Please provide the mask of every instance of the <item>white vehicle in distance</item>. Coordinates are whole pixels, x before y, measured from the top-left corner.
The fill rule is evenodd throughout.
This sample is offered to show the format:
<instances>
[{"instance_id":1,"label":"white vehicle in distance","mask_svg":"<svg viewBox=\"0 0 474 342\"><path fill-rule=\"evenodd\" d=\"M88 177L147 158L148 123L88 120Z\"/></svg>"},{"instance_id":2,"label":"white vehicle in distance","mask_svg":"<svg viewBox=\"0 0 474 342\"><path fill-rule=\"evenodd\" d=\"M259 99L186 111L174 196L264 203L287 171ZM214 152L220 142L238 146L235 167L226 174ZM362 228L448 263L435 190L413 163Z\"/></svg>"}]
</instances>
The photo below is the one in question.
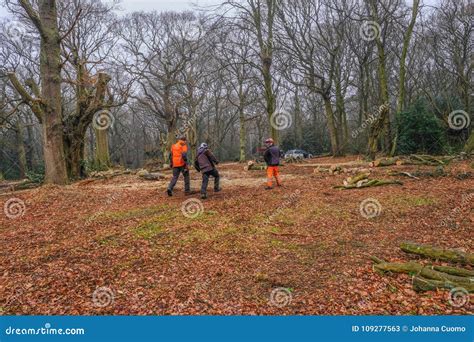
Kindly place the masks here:
<instances>
[{"instance_id":1,"label":"white vehicle in distance","mask_svg":"<svg viewBox=\"0 0 474 342\"><path fill-rule=\"evenodd\" d=\"M284 158L286 159L290 158L299 159L313 158L312 154L309 153L303 150L299 150L295 149L296 150L290 150L285 153Z\"/></svg>"}]
</instances>

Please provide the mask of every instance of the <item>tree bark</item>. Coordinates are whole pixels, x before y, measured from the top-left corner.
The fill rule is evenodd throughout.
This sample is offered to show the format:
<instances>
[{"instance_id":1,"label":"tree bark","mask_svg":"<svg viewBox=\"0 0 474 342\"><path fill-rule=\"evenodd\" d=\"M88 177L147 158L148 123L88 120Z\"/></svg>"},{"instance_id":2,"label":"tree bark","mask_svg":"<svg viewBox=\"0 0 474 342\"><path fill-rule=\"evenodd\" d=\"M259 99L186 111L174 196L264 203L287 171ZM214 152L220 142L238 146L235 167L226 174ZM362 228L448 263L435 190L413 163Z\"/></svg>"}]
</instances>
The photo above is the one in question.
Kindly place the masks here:
<instances>
[{"instance_id":1,"label":"tree bark","mask_svg":"<svg viewBox=\"0 0 474 342\"><path fill-rule=\"evenodd\" d=\"M242 106L240 106L239 111L239 138L240 152L239 161L243 163L246 159L246 136L245 121L245 117L244 110Z\"/></svg>"},{"instance_id":2,"label":"tree bark","mask_svg":"<svg viewBox=\"0 0 474 342\"><path fill-rule=\"evenodd\" d=\"M335 120L331 102L329 96L324 95L323 98L324 105L327 118L328 125L331 144L331 151L333 156L340 156L341 154L340 148L339 146L339 142Z\"/></svg>"},{"instance_id":3,"label":"tree bark","mask_svg":"<svg viewBox=\"0 0 474 342\"><path fill-rule=\"evenodd\" d=\"M464 252L455 250L438 248L426 245L421 245L407 242L401 244L400 247L404 252L409 253L415 254L437 260L440 260L458 263L474 266L474 254Z\"/></svg>"},{"instance_id":4,"label":"tree bark","mask_svg":"<svg viewBox=\"0 0 474 342\"><path fill-rule=\"evenodd\" d=\"M388 82L388 78L386 68L386 54L385 50L384 43L381 38L382 32L377 36L375 40L377 48L378 60L378 75L380 86L380 97L382 101L382 105L387 105L387 110L380 114L383 123L384 133L383 141L385 153L390 153L392 141L391 134L390 107ZM378 16L378 12L377 5L375 0L370 1L372 15L375 21L379 23ZM372 143L372 148L376 148L377 144Z\"/></svg>"},{"instance_id":5,"label":"tree bark","mask_svg":"<svg viewBox=\"0 0 474 342\"><path fill-rule=\"evenodd\" d=\"M16 123L17 145L18 156L19 164L18 163L19 169L19 178L24 179L26 175L27 169L27 165L26 152L23 135L24 130L20 119L19 117Z\"/></svg>"},{"instance_id":6,"label":"tree bark","mask_svg":"<svg viewBox=\"0 0 474 342\"><path fill-rule=\"evenodd\" d=\"M397 114L404 110L405 96L405 88L406 66L406 60L411 39L413 30L415 25L418 12L419 4L420 0L414 0L413 3L411 20L407 29L404 36L401 58L400 61L399 90L397 106Z\"/></svg>"},{"instance_id":7,"label":"tree bark","mask_svg":"<svg viewBox=\"0 0 474 342\"><path fill-rule=\"evenodd\" d=\"M68 180L64 153L63 142L62 105L61 80L61 51L56 4L56 0L43 0L39 2L39 15L41 22L41 45L40 58L41 88L42 100L45 104L44 113L43 129L45 170L45 182L53 184L66 184Z\"/></svg>"},{"instance_id":8,"label":"tree bark","mask_svg":"<svg viewBox=\"0 0 474 342\"><path fill-rule=\"evenodd\" d=\"M108 168L110 165L109 142L108 144L108 129L95 129L96 139L96 154L95 158L97 165L101 167Z\"/></svg>"}]
</instances>

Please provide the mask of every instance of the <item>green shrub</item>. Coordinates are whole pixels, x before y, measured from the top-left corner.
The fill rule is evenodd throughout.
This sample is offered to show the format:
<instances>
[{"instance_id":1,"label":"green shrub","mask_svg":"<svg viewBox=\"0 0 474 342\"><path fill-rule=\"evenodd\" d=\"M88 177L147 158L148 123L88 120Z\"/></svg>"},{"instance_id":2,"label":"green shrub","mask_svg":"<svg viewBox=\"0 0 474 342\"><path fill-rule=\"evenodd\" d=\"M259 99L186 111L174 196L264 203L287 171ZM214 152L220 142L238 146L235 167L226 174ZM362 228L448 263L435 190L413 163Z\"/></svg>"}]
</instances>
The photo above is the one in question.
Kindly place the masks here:
<instances>
[{"instance_id":1,"label":"green shrub","mask_svg":"<svg viewBox=\"0 0 474 342\"><path fill-rule=\"evenodd\" d=\"M40 184L44 182L45 175L45 171L44 166L41 166L35 169L26 172L26 177L32 182Z\"/></svg>"},{"instance_id":2,"label":"green shrub","mask_svg":"<svg viewBox=\"0 0 474 342\"><path fill-rule=\"evenodd\" d=\"M421 99L416 101L412 106L405 111L398 114L397 119L398 134L397 149L398 154L412 154L417 153L438 154L446 151L446 146L444 130L441 122L428 108L424 100Z\"/></svg>"}]
</instances>

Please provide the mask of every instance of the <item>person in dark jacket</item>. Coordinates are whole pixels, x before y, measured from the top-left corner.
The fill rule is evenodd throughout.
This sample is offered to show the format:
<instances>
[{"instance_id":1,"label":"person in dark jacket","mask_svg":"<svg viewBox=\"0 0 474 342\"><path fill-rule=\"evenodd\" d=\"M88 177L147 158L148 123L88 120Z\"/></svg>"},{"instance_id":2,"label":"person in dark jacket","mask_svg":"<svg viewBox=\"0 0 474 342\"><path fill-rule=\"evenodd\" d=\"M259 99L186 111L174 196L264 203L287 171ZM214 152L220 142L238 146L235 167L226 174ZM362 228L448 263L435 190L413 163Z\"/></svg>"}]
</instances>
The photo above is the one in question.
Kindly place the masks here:
<instances>
[{"instance_id":1,"label":"person in dark jacket","mask_svg":"<svg viewBox=\"0 0 474 342\"><path fill-rule=\"evenodd\" d=\"M220 178L218 171L215 166L219 163L218 161L209 149L207 143L202 143L198 149L197 154L194 165L197 171L202 173L201 199L207 199L207 189L210 176L214 177L214 191L218 192L221 190L219 186L219 182Z\"/></svg>"},{"instance_id":2,"label":"person in dark jacket","mask_svg":"<svg viewBox=\"0 0 474 342\"><path fill-rule=\"evenodd\" d=\"M264 142L267 148L264 154L264 159L267 165L267 184L265 188L268 190L273 188L272 183L273 177L275 177L277 186L281 186L282 184L279 175L279 171L280 159L282 156L282 152L274 143L273 139L269 138Z\"/></svg>"}]
</instances>

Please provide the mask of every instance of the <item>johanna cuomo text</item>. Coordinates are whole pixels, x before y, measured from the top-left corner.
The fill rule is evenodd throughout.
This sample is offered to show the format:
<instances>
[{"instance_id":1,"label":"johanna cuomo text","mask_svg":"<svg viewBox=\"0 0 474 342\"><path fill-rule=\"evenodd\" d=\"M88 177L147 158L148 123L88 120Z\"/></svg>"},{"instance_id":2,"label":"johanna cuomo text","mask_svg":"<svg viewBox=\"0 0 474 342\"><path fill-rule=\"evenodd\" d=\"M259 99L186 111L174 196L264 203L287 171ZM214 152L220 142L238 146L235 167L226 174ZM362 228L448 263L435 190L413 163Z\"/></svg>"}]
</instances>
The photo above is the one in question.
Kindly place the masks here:
<instances>
[{"instance_id":1,"label":"johanna cuomo text","mask_svg":"<svg viewBox=\"0 0 474 342\"><path fill-rule=\"evenodd\" d=\"M425 326L416 325L418 326L413 326L412 325L408 332L464 332L466 331L466 327L462 326Z\"/></svg>"}]
</instances>

